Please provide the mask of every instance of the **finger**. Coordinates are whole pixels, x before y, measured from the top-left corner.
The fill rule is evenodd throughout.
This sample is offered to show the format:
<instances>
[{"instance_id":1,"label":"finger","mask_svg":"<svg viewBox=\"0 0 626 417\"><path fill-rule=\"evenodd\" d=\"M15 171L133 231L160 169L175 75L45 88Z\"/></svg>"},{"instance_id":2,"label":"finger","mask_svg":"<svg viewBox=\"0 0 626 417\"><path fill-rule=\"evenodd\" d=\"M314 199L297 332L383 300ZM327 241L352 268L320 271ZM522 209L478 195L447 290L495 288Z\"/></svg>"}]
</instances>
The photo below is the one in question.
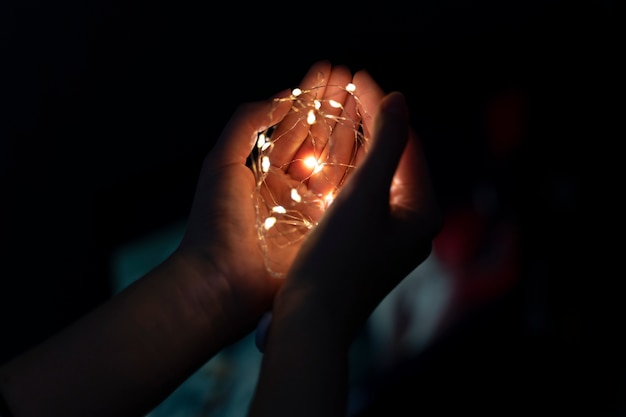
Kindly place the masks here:
<instances>
[{"instance_id":1,"label":"finger","mask_svg":"<svg viewBox=\"0 0 626 417\"><path fill-rule=\"evenodd\" d=\"M353 167L358 166L365 152L364 142L370 137L374 114L384 94L382 90L366 70L361 70L355 74L352 81L355 87L355 93L347 95L340 117L333 130L330 145L326 147L321 159L324 163L323 171L309 181L309 185L313 191L330 201L338 189L347 181L349 173Z\"/></svg>"},{"instance_id":2,"label":"finger","mask_svg":"<svg viewBox=\"0 0 626 417\"><path fill-rule=\"evenodd\" d=\"M416 133L412 130L409 131L409 140L403 153L392 181L390 201L392 205L400 209L411 211L417 211L426 207L433 205L435 200L432 185L429 168L423 150L422 145Z\"/></svg>"},{"instance_id":3,"label":"finger","mask_svg":"<svg viewBox=\"0 0 626 417\"><path fill-rule=\"evenodd\" d=\"M421 143L416 133L409 129L409 139L400 160L390 188L390 230L397 244L392 253L386 254L394 266L393 272L398 276L406 276L422 261L428 257L432 248L431 241L441 228L442 218L433 191L428 167Z\"/></svg>"},{"instance_id":4,"label":"finger","mask_svg":"<svg viewBox=\"0 0 626 417\"><path fill-rule=\"evenodd\" d=\"M325 88L322 96L318 94L316 99L319 104L319 108L315 106L315 102L309 99L305 104L309 107L305 109L307 116L306 124L307 129L306 136L292 159L297 162L289 167L289 174L298 179L308 177L313 171L317 172L317 167L324 163L326 155L324 149L332 136L339 117L341 116L346 99L349 95L345 87L352 81L352 74L346 66L337 66L332 68L330 75L325 81ZM314 158L315 164L307 164L310 158Z\"/></svg>"},{"instance_id":5,"label":"finger","mask_svg":"<svg viewBox=\"0 0 626 417\"><path fill-rule=\"evenodd\" d=\"M328 141L333 130L336 124L337 118L341 115L344 104L349 94L346 89L347 85L352 81L352 75L349 69L344 66L334 66L331 71L330 76L326 82L323 94L317 96L320 102L320 106L317 110L316 121L310 125L310 137L314 143L314 150L308 146L313 145L308 141L303 145L305 152L310 150L318 156L322 153L321 152Z\"/></svg>"},{"instance_id":6,"label":"finger","mask_svg":"<svg viewBox=\"0 0 626 417\"><path fill-rule=\"evenodd\" d=\"M380 86L376 83L369 73L365 70L361 70L354 75L353 82L356 88L356 95L358 98L358 110L361 116L363 125L364 135L367 138L371 138L372 134L372 129L375 115L384 96L384 92Z\"/></svg>"},{"instance_id":7,"label":"finger","mask_svg":"<svg viewBox=\"0 0 626 417\"><path fill-rule=\"evenodd\" d=\"M358 180L355 186L363 195L364 201L381 201L381 204L389 205L389 196L391 184L407 143L409 135L409 125L408 110L404 96L398 92L393 92L384 97L381 102L372 124L373 131L371 148L357 172Z\"/></svg>"},{"instance_id":8,"label":"finger","mask_svg":"<svg viewBox=\"0 0 626 417\"><path fill-rule=\"evenodd\" d=\"M331 69L331 64L327 61L318 61L311 66L298 87L304 91L303 96L294 102L291 97L286 100L289 104L294 106L288 114L280 121L272 135L272 140L275 144L272 154L272 165L280 167L288 167L290 162L294 160L296 153L307 136L310 127L306 120L307 115L306 109L303 109L301 103L310 101L317 96L323 97L325 86L325 81L330 77Z\"/></svg>"},{"instance_id":9,"label":"finger","mask_svg":"<svg viewBox=\"0 0 626 417\"><path fill-rule=\"evenodd\" d=\"M382 99L373 124L373 145L360 166L355 171L350 181L341 191L316 228L303 243L302 253L308 254L309 258L317 257L333 264L336 259L337 268L349 268L350 270L339 271L340 276L355 276L355 268L353 264L348 265L342 260L362 255L374 262L367 265L374 266L378 263L372 258L377 256L380 249L380 241L372 238L384 234L388 237L389 192L391 181L400 159L408 138L408 112L402 93L392 93ZM381 245L393 247L396 243L392 238L388 243ZM333 244L320 244L326 241Z\"/></svg>"},{"instance_id":10,"label":"finger","mask_svg":"<svg viewBox=\"0 0 626 417\"><path fill-rule=\"evenodd\" d=\"M350 170L355 167L355 161L356 153L362 141L362 134L359 129L360 124L360 120L357 114L356 103L355 98L349 94L342 107L342 113L338 116L330 139L326 145L319 160L321 161L321 170L317 175L313 175L309 180L309 188L317 195L324 196L328 201L332 201L333 196L344 183Z\"/></svg>"}]
</instances>

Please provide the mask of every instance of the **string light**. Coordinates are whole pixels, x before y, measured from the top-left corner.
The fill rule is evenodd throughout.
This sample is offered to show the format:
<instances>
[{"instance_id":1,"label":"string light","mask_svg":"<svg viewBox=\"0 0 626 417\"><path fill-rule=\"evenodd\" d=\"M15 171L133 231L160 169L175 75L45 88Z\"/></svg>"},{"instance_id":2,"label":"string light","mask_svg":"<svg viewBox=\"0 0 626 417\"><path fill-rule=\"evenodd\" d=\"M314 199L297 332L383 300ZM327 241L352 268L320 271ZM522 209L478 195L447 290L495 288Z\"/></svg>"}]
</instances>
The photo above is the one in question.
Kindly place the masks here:
<instances>
[{"instance_id":1,"label":"string light","mask_svg":"<svg viewBox=\"0 0 626 417\"><path fill-rule=\"evenodd\" d=\"M367 141L363 127L364 111L359 101L355 85L351 83L342 86L327 84L322 76L319 84L311 88L294 88L289 96L274 99L273 111L288 102L290 107L283 117L275 124L258 133L255 146L248 158L248 164L255 176L256 186L252 197L256 212L256 228L260 247L264 255L268 272L275 276L283 276L286 272L283 265L288 265L297 252L299 244L318 223L355 167L360 154L364 152Z\"/></svg>"}]
</instances>

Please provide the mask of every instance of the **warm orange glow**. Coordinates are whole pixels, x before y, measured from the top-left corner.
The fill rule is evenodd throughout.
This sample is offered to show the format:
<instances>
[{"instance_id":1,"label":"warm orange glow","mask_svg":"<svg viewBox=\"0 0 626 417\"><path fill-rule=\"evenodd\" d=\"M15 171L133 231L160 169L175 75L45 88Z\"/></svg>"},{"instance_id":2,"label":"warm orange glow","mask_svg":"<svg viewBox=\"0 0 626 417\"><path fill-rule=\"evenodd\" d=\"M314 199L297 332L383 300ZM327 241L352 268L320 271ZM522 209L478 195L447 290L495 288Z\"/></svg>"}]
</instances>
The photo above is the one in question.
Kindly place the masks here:
<instances>
[{"instance_id":1,"label":"warm orange glow","mask_svg":"<svg viewBox=\"0 0 626 417\"><path fill-rule=\"evenodd\" d=\"M314 156L309 156L303 160L303 163L309 168L313 169L312 175L317 173L323 168L323 164L320 164Z\"/></svg>"},{"instance_id":2,"label":"warm orange glow","mask_svg":"<svg viewBox=\"0 0 626 417\"><path fill-rule=\"evenodd\" d=\"M330 206L334 199L334 194L333 192L329 192L324 198L324 200L326 207Z\"/></svg>"}]
</instances>

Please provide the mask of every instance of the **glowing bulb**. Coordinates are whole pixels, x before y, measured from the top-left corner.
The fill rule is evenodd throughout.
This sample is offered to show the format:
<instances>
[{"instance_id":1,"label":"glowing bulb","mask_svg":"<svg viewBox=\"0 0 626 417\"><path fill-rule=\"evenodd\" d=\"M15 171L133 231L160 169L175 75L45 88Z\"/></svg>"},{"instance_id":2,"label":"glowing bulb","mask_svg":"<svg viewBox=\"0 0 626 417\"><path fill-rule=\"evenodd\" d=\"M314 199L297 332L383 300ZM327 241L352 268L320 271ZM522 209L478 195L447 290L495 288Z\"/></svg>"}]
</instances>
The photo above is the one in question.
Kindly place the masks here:
<instances>
[{"instance_id":1,"label":"glowing bulb","mask_svg":"<svg viewBox=\"0 0 626 417\"><path fill-rule=\"evenodd\" d=\"M306 158L305 158L303 162L309 168L313 168L317 166L319 164L314 156L310 156Z\"/></svg>"},{"instance_id":2,"label":"glowing bulb","mask_svg":"<svg viewBox=\"0 0 626 417\"><path fill-rule=\"evenodd\" d=\"M272 208L272 212L283 214L287 213L286 212L286 209L282 206L278 205Z\"/></svg>"},{"instance_id":3,"label":"glowing bulb","mask_svg":"<svg viewBox=\"0 0 626 417\"><path fill-rule=\"evenodd\" d=\"M269 171L270 165L270 160L268 156L263 156L261 163L262 170L265 174L266 173Z\"/></svg>"},{"instance_id":4,"label":"glowing bulb","mask_svg":"<svg viewBox=\"0 0 626 417\"><path fill-rule=\"evenodd\" d=\"M316 227L324 212L334 201L349 171L355 168L356 156L367 141L362 124L366 117L353 83L342 86L328 84L322 76L319 84L305 88L292 88L291 94L274 100L277 106L288 111L274 124L257 133L255 150L249 154L255 164L251 167L256 179L256 187L252 196L256 211L256 225L261 249L264 255L268 272L277 276L284 276L285 254L293 251L311 229ZM328 177L322 178L323 187L331 192L320 192L318 188L319 182L308 180L329 167ZM324 92L342 90L346 93L346 100L331 100ZM344 106L345 102L357 106L355 112L348 112ZM306 157L300 158L298 150L307 149ZM298 169L290 170L294 163L301 164ZM298 155L290 161L288 155ZM326 109L337 109L327 113ZM271 152L277 152L275 158Z\"/></svg>"},{"instance_id":5,"label":"glowing bulb","mask_svg":"<svg viewBox=\"0 0 626 417\"><path fill-rule=\"evenodd\" d=\"M303 160L303 163L309 168L313 169L312 175L313 174L318 173L323 168L323 164L320 164L314 156L309 156Z\"/></svg>"},{"instance_id":6,"label":"glowing bulb","mask_svg":"<svg viewBox=\"0 0 626 417\"><path fill-rule=\"evenodd\" d=\"M264 222L264 226L265 230L268 230L274 226L277 220L275 217L267 217Z\"/></svg>"},{"instance_id":7,"label":"glowing bulb","mask_svg":"<svg viewBox=\"0 0 626 417\"><path fill-rule=\"evenodd\" d=\"M262 148L265 145L266 141L266 136L262 133L258 135L257 146L258 148Z\"/></svg>"},{"instance_id":8,"label":"glowing bulb","mask_svg":"<svg viewBox=\"0 0 626 417\"><path fill-rule=\"evenodd\" d=\"M301 197L297 190L294 188L292 189L291 190L291 199L296 202L300 203L302 199Z\"/></svg>"},{"instance_id":9,"label":"glowing bulb","mask_svg":"<svg viewBox=\"0 0 626 417\"><path fill-rule=\"evenodd\" d=\"M334 200L334 196L332 192L330 192L324 197L324 201L326 205L326 207L330 206L330 205L333 201Z\"/></svg>"}]
</instances>

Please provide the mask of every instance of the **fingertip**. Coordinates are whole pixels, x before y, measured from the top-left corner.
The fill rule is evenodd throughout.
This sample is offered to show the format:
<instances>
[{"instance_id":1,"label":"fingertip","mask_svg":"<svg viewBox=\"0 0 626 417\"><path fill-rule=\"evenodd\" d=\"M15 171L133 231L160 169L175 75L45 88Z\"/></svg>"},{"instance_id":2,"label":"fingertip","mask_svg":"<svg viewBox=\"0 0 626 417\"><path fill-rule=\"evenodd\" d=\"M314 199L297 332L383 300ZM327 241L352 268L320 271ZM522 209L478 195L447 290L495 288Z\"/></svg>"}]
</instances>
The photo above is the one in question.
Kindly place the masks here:
<instances>
[{"instance_id":1,"label":"fingertip","mask_svg":"<svg viewBox=\"0 0 626 417\"><path fill-rule=\"evenodd\" d=\"M320 59L322 60L315 61L309 68L304 77L301 81L300 87L308 89L313 87L318 86L324 82L330 75L332 69L332 65L330 61L326 59Z\"/></svg>"},{"instance_id":2,"label":"fingertip","mask_svg":"<svg viewBox=\"0 0 626 417\"><path fill-rule=\"evenodd\" d=\"M372 77L366 69L360 69L354 73L354 77L353 78L355 82L363 81L368 80L373 81Z\"/></svg>"},{"instance_id":3,"label":"fingertip","mask_svg":"<svg viewBox=\"0 0 626 417\"><path fill-rule=\"evenodd\" d=\"M268 101L273 101L277 99L282 99L286 98L290 96L292 92L292 89L288 88L286 88L282 90L269 97Z\"/></svg>"},{"instance_id":4,"label":"fingertip","mask_svg":"<svg viewBox=\"0 0 626 417\"><path fill-rule=\"evenodd\" d=\"M396 115L405 116L408 114L408 110L407 106L406 99L403 93L397 91L393 91L385 96L381 102L380 109L383 112L390 115Z\"/></svg>"}]
</instances>

